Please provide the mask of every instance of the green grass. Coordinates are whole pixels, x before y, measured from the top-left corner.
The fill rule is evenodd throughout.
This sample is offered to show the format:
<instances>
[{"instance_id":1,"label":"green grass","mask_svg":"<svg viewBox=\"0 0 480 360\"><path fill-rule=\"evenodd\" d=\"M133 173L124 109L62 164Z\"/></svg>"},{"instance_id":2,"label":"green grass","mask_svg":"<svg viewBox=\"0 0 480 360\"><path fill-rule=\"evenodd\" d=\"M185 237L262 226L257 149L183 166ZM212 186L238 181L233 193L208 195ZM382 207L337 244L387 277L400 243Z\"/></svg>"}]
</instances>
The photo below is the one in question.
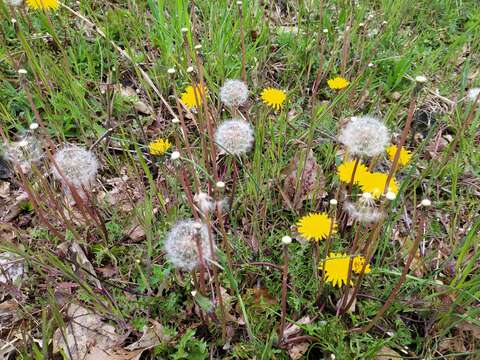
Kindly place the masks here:
<instances>
[{"instance_id":1,"label":"green grass","mask_svg":"<svg viewBox=\"0 0 480 360\"><path fill-rule=\"evenodd\" d=\"M179 171L167 158L153 158L145 153L147 142L161 136L173 141L181 136L171 114L139 71L144 70L177 114L174 95L192 83L188 60L196 55L192 45L199 44L209 102L216 123L230 116L228 109L221 113L217 92L226 78L240 78L242 69L239 16L236 1L197 0L193 17L191 1L133 0L114 2L92 0L66 4L102 29L105 38L65 8L45 14L29 10L27 16L0 3L0 120L2 131L11 142L28 131L37 111L45 127L38 131L45 147L71 142L90 147L112 126L110 137L93 148L102 165L93 196L96 210L106 224L107 238L94 221L67 220L61 187L48 176L40 181L49 163L48 156L27 180L40 202L32 213L25 209L12 223L17 232L16 240L0 242L0 249L17 252L25 257L27 274L18 291L9 291L4 299L13 298L21 305L16 318L0 336L10 341L14 334L22 334L16 358L37 359L52 357L52 345L42 347L32 339L51 340L55 329L66 326L65 303L79 303L103 316L129 337L125 344L136 341L151 318L163 324L174 339L145 353L146 358L201 359L209 357L239 359L288 359L288 352L277 345L280 316L281 273L274 268L250 264L255 261L282 264L281 237L289 233L301 214L327 208L339 185L334 169L342 160L335 134L350 115L373 114L383 118L392 132L399 134L403 129L416 75L425 75L429 80L420 94L412 130L406 144L415 154L411 165L396 177L402 187L384 222L370 273L364 277L354 313L335 316L335 305L342 292L325 284L320 309L315 300L321 286L313 271L313 247L294 241L290 247L287 324L309 315L311 323L299 326L311 345L303 358L371 359L385 346L410 359L478 358L480 278L478 259L480 153L478 149L478 110L469 127L459 134L472 104L461 100L469 88L479 87L480 19L477 1L416 1L412 0L356 1L327 1L313 0L283 1L244 1L242 6L245 34L247 80L250 90L250 104L241 112L256 126L253 151L238 162L238 184L226 226L228 238L234 250L230 266L222 251L219 280L229 299L228 347L222 344L220 322L203 325L193 306L205 304L205 299L191 296L195 288L188 275L172 268L164 256L163 244L166 232L176 220L193 217ZM286 205L278 189L282 187L284 170L297 154L302 160L310 147L325 176L325 199L317 194L295 210ZM373 318L399 279L415 231L414 227L419 211L415 206L426 196L433 202L423 236L420 273L411 270L396 299L376 327L366 333L353 333L349 330L365 325ZM197 130L188 119L194 162L182 161L193 193L193 169L204 191L213 186L210 162L201 148L209 134ZM98 291L92 276L74 266L77 261L57 252L61 241L80 243L99 277L100 269L114 266L116 273L101 280L103 291ZM342 72L343 34L352 18L345 77L353 84L346 90L335 92L326 87L326 80ZM281 112L270 111L258 100L262 89L269 86L283 88L289 96ZM135 101L106 88L108 84L139 89L138 98L155 110L152 116L135 111ZM432 146L440 134L460 137L456 151L447 159L448 146L440 149L435 160L431 159ZM131 207L126 211L98 195L122 184L130 193L123 201ZM233 162L219 157L229 196ZM331 250L346 251L352 237L335 235ZM309 97L320 63L323 67L323 78L314 102ZM138 223L146 234L139 242L131 239L126 230ZM420 109L432 116L430 127L423 126ZM460 338L463 347L444 346L449 338ZM76 284L67 295L59 290L66 281ZM327 28L322 55L317 37ZM43 213L58 234L46 227L38 213ZM12 194L25 181L11 179ZM299 31L282 33L281 26L293 26ZM112 42L127 52L129 59L121 55ZM22 79L17 73L19 67L29 71ZM177 70L174 79L166 73L172 66ZM0 201L3 211L13 200ZM185 43L180 29L189 28ZM254 292L260 287L264 293L263 299ZM183 142L178 150L187 158ZM465 331L465 322L477 331ZM448 111L434 111L447 104ZM217 223L216 239L222 239ZM18 221L28 215L31 222ZM124 177L113 185L109 180ZM10 18L18 19L14 29Z\"/></svg>"}]
</instances>

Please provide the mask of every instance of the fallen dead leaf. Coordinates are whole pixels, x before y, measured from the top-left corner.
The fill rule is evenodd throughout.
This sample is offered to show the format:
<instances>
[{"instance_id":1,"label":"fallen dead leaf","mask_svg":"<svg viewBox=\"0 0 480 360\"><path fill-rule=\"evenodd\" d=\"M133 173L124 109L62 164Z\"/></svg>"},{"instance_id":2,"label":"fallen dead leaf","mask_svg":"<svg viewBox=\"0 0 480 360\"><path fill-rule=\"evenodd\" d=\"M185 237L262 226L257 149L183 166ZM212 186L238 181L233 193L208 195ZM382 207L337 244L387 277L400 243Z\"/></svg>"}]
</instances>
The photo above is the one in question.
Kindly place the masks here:
<instances>
[{"instance_id":1,"label":"fallen dead leaf","mask_svg":"<svg viewBox=\"0 0 480 360\"><path fill-rule=\"evenodd\" d=\"M307 341L302 343L297 343L288 349L288 353L290 357L290 359L295 360L301 359L302 357L308 349L310 345Z\"/></svg>"},{"instance_id":2,"label":"fallen dead leaf","mask_svg":"<svg viewBox=\"0 0 480 360\"><path fill-rule=\"evenodd\" d=\"M101 282L99 280L95 275L96 274L95 270L93 266L88 259L85 253L78 243L73 241L71 242L65 242L58 245L58 249L71 259L74 264L78 264L80 268L85 269L88 278L95 284L97 288L102 288Z\"/></svg>"},{"instance_id":3,"label":"fallen dead leaf","mask_svg":"<svg viewBox=\"0 0 480 360\"><path fill-rule=\"evenodd\" d=\"M22 276L24 272L24 263L22 258L15 254L10 252L4 252L0 254L0 283L6 283L10 282L15 283L19 281Z\"/></svg>"},{"instance_id":4,"label":"fallen dead leaf","mask_svg":"<svg viewBox=\"0 0 480 360\"><path fill-rule=\"evenodd\" d=\"M325 186L325 180L323 172L321 168L318 164L312 150L305 154L305 149L298 152L288 165L281 173L284 178L283 187L280 191L284 201L288 207L295 209L300 209L304 200L315 198L318 199L323 198L326 194L324 190Z\"/></svg>"},{"instance_id":5,"label":"fallen dead leaf","mask_svg":"<svg viewBox=\"0 0 480 360\"><path fill-rule=\"evenodd\" d=\"M136 342L126 347L125 349L131 351L141 349L146 350L154 347L162 343L170 341L171 337L164 334L164 330L162 324L154 320L150 320L152 325L144 328L142 337Z\"/></svg>"},{"instance_id":6,"label":"fallen dead leaf","mask_svg":"<svg viewBox=\"0 0 480 360\"><path fill-rule=\"evenodd\" d=\"M403 359L402 355L392 349L388 347L384 346L379 351L376 355L374 359L377 360L396 360Z\"/></svg>"},{"instance_id":7,"label":"fallen dead leaf","mask_svg":"<svg viewBox=\"0 0 480 360\"><path fill-rule=\"evenodd\" d=\"M62 329L57 329L53 336L53 346L54 352L59 352L61 349L65 355L71 354L71 360L86 360L113 359L108 357L109 351L115 349L120 341L121 337L115 333L115 327L102 321L101 317L90 310L76 304L72 304L68 307L67 314L70 320L66 325L62 336Z\"/></svg>"}]
</instances>

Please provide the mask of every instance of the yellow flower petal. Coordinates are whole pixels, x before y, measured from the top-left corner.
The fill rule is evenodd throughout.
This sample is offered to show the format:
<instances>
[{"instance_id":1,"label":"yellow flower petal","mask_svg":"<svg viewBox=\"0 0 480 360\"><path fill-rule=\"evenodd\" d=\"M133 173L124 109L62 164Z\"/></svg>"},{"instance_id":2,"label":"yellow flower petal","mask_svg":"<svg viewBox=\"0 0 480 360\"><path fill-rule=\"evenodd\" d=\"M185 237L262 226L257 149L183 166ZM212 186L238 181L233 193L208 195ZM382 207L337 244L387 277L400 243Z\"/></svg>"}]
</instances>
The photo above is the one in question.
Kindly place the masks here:
<instances>
[{"instance_id":1,"label":"yellow flower petal","mask_svg":"<svg viewBox=\"0 0 480 360\"><path fill-rule=\"evenodd\" d=\"M403 146L400 151L400 156L398 161L398 165L403 166L407 165L410 161L412 156L410 151L406 150ZM387 148L387 150L388 156L391 162L392 161L393 161L398 148L398 146L396 145L392 145Z\"/></svg>"},{"instance_id":2,"label":"yellow flower petal","mask_svg":"<svg viewBox=\"0 0 480 360\"><path fill-rule=\"evenodd\" d=\"M152 142L148 145L149 152L151 155L158 156L164 155L172 146L168 139L164 139L160 138Z\"/></svg>"},{"instance_id":3,"label":"yellow flower petal","mask_svg":"<svg viewBox=\"0 0 480 360\"><path fill-rule=\"evenodd\" d=\"M297 224L298 231L305 239L319 241L317 240L325 239L329 234L332 221L326 213L310 213L299 220ZM332 233L335 233L336 228L336 224L334 222Z\"/></svg>"},{"instance_id":4,"label":"yellow flower petal","mask_svg":"<svg viewBox=\"0 0 480 360\"><path fill-rule=\"evenodd\" d=\"M275 110L279 110L282 106L286 99L286 94L284 90L272 88L270 87L271 88L264 89L261 94L261 98L264 103L269 106L275 109Z\"/></svg>"},{"instance_id":5,"label":"yellow flower petal","mask_svg":"<svg viewBox=\"0 0 480 360\"><path fill-rule=\"evenodd\" d=\"M47 10L51 9L55 10L58 9L58 8L60 4L58 0L27 0L27 5L29 8L37 10L38 9L42 9Z\"/></svg>"},{"instance_id":6,"label":"yellow flower petal","mask_svg":"<svg viewBox=\"0 0 480 360\"><path fill-rule=\"evenodd\" d=\"M335 77L335 78L328 80L327 83L330 88L331 89L338 90L346 88L349 84L350 84L348 80L342 77Z\"/></svg>"},{"instance_id":7,"label":"yellow flower petal","mask_svg":"<svg viewBox=\"0 0 480 360\"><path fill-rule=\"evenodd\" d=\"M202 104L203 97L206 92L206 89L200 85L191 86L190 84L181 95L181 102L189 109L195 108Z\"/></svg>"},{"instance_id":8,"label":"yellow flower petal","mask_svg":"<svg viewBox=\"0 0 480 360\"><path fill-rule=\"evenodd\" d=\"M372 173L367 173L360 177L359 178L359 184L363 192L367 192L371 194L375 198L379 198L383 194L387 178L388 178L388 174L377 172ZM396 194L398 191L398 187L394 178L390 180L389 186L387 190Z\"/></svg>"},{"instance_id":9,"label":"yellow flower petal","mask_svg":"<svg viewBox=\"0 0 480 360\"><path fill-rule=\"evenodd\" d=\"M355 160L342 163L337 169L337 174L339 177L341 182L347 183L349 184L352 178L353 170L355 166ZM359 183L359 178L365 175L368 171L367 167L359 162L355 171L354 183L357 184Z\"/></svg>"}]
</instances>

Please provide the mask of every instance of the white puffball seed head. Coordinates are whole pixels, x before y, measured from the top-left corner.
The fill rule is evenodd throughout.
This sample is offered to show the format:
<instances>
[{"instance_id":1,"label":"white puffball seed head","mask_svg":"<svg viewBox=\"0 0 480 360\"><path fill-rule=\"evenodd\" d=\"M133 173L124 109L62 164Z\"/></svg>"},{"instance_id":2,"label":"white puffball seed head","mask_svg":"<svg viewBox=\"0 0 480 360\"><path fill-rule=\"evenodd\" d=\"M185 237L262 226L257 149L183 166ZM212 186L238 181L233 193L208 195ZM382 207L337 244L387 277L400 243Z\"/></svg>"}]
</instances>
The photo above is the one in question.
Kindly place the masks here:
<instances>
[{"instance_id":1,"label":"white puffball seed head","mask_svg":"<svg viewBox=\"0 0 480 360\"><path fill-rule=\"evenodd\" d=\"M230 107L238 107L243 105L247 101L248 97L248 87L243 81L239 80L234 80L228 79L220 89L220 100L226 105Z\"/></svg>"},{"instance_id":2,"label":"white puffball seed head","mask_svg":"<svg viewBox=\"0 0 480 360\"><path fill-rule=\"evenodd\" d=\"M252 126L247 122L238 118L224 121L217 129L215 133L215 141L221 152L236 155L240 155L248 152L252 147L254 139L254 132Z\"/></svg>"},{"instance_id":3,"label":"white puffball seed head","mask_svg":"<svg viewBox=\"0 0 480 360\"><path fill-rule=\"evenodd\" d=\"M198 238L203 258L207 264L212 255L210 250L208 235L208 229L206 225L192 220L178 221L168 233L164 245L167 259L172 263L174 267L189 271L193 270L200 265L200 258L197 245L197 238Z\"/></svg>"},{"instance_id":4,"label":"white puffball seed head","mask_svg":"<svg viewBox=\"0 0 480 360\"><path fill-rule=\"evenodd\" d=\"M54 159L56 166L52 163L52 171L54 176L63 183L65 179L74 187L80 189L84 188L87 189L93 185L96 177L99 165L97 158L92 152L76 145L69 145L56 152ZM61 172L58 171L57 166Z\"/></svg>"},{"instance_id":5,"label":"white puffball seed head","mask_svg":"<svg viewBox=\"0 0 480 360\"><path fill-rule=\"evenodd\" d=\"M170 68L167 70L168 74L173 74L177 71L173 68Z\"/></svg>"},{"instance_id":6,"label":"white puffball seed head","mask_svg":"<svg viewBox=\"0 0 480 360\"><path fill-rule=\"evenodd\" d=\"M423 83L427 82L427 78L425 76L419 75L420 76L416 76L415 81L418 83Z\"/></svg>"},{"instance_id":7,"label":"white puffball seed head","mask_svg":"<svg viewBox=\"0 0 480 360\"><path fill-rule=\"evenodd\" d=\"M225 183L223 181L219 181L216 183L216 187L220 189L226 188L225 187Z\"/></svg>"},{"instance_id":8,"label":"white puffball seed head","mask_svg":"<svg viewBox=\"0 0 480 360\"><path fill-rule=\"evenodd\" d=\"M390 141L390 134L388 129L383 122L376 118L368 116L364 116L360 117L355 117L355 121L350 121L341 131L338 138L340 142L346 146L350 154L369 157L373 157L382 154Z\"/></svg>"},{"instance_id":9,"label":"white puffball seed head","mask_svg":"<svg viewBox=\"0 0 480 360\"><path fill-rule=\"evenodd\" d=\"M33 131L34 130L38 129L39 126L38 123L32 123L31 125L30 123L29 129Z\"/></svg>"},{"instance_id":10,"label":"white puffball seed head","mask_svg":"<svg viewBox=\"0 0 480 360\"><path fill-rule=\"evenodd\" d=\"M476 101L480 93L480 88L473 88L469 90L467 94L468 99L473 102ZM480 99L479 100L480 102Z\"/></svg>"},{"instance_id":11,"label":"white puffball seed head","mask_svg":"<svg viewBox=\"0 0 480 360\"><path fill-rule=\"evenodd\" d=\"M331 206L336 206L338 203L339 202L335 199L331 199L329 202Z\"/></svg>"}]
</instances>

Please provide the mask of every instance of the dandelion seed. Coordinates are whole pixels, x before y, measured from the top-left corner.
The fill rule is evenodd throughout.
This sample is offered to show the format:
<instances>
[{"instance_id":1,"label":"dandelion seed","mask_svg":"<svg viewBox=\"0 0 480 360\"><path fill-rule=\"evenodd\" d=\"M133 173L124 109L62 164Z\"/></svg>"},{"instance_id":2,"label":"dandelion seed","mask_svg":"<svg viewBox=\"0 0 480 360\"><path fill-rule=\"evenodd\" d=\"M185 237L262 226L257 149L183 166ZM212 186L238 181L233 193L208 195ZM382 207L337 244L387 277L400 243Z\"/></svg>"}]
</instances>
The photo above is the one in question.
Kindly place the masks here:
<instances>
[{"instance_id":1,"label":"dandelion seed","mask_svg":"<svg viewBox=\"0 0 480 360\"><path fill-rule=\"evenodd\" d=\"M480 92L480 88L473 88L469 90L467 94L468 99L473 102L476 101L479 96ZM480 102L480 99L479 100Z\"/></svg>"},{"instance_id":2,"label":"dandelion seed","mask_svg":"<svg viewBox=\"0 0 480 360\"><path fill-rule=\"evenodd\" d=\"M331 252L325 260L320 263L319 269L324 270L325 276L325 282L331 283L335 287L341 287L347 283L351 256L343 253L339 253ZM365 259L361 256L355 256L352 260L352 273L360 273L364 263L365 263ZM371 270L368 264L365 269L365 273L369 273ZM353 282L350 278L350 284L348 285L353 285Z\"/></svg>"},{"instance_id":3,"label":"dandelion seed","mask_svg":"<svg viewBox=\"0 0 480 360\"><path fill-rule=\"evenodd\" d=\"M327 83L330 89L338 90L346 88L350 83L348 80L342 77L335 77L335 78L328 80Z\"/></svg>"},{"instance_id":4,"label":"dandelion seed","mask_svg":"<svg viewBox=\"0 0 480 360\"><path fill-rule=\"evenodd\" d=\"M410 161L412 156L410 151L406 150L403 146L400 151L400 156L398 160L398 165L403 166L407 165ZM387 148L387 152L389 159L393 162L395 155L397 151L398 147L397 145L392 145L388 147Z\"/></svg>"},{"instance_id":5,"label":"dandelion seed","mask_svg":"<svg viewBox=\"0 0 480 360\"><path fill-rule=\"evenodd\" d=\"M42 159L43 155L42 145L36 137L32 136L27 136L19 141L10 143L5 146L4 156L6 160L10 162L16 166L18 165L21 171L26 174L30 172L33 165L37 163Z\"/></svg>"},{"instance_id":6,"label":"dandelion seed","mask_svg":"<svg viewBox=\"0 0 480 360\"><path fill-rule=\"evenodd\" d=\"M265 89L264 89L261 94L261 98L264 103L269 106L276 110L279 110L283 105L286 99L286 94L283 90L270 87Z\"/></svg>"},{"instance_id":7,"label":"dandelion seed","mask_svg":"<svg viewBox=\"0 0 480 360\"><path fill-rule=\"evenodd\" d=\"M28 7L36 10L40 9L47 10L53 9L54 10L58 9L58 8L60 4L58 0L26 0Z\"/></svg>"},{"instance_id":8,"label":"dandelion seed","mask_svg":"<svg viewBox=\"0 0 480 360\"><path fill-rule=\"evenodd\" d=\"M226 121L219 125L215 133L215 141L222 153L227 153L235 155L240 155L248 152L252 147L254 139L254 132L252 127L249 123L238 118L234 118Z\"/></svg>"},{"instance_id":9,"label":"dandelion seed","mask_svg":"<svg viewBox=\"0 0 480 360\"><path fill-rule=\"evenodd\" d=\"M307 215L302 217L297 223L298 232L307 240L313 240L317 241L322 240L328 237L333 220L329 218L326 213L311 213ZM332 234L336 232L336 225L334 222L332 230Z\"/></svg>"},{"instance_id":10,"label":"dandelion seed","mask_svg":"<svg viewBox=\"0 0 480 360\"><path fill-rule=\"evenodd\" d=\"M195 202L198 206L201 212L206 215L207 214L214 208L215 204L213 201L212 197L210 196L206 193L200 191L199 193L195 194L194 199Z\"/></svg>"},{"instance_id":11,"label":"dandelion seed","mask_svg":"<svg viewBox=\"0 0 480 360\"><path fill-rule=\"evenodd\" d=\"M94 154L90 151L75 145L67 145L56 153L54 156L55 164L58 166L52 165L52 171L54 176L63 183L65 180L79 191L84 189L87 190L93 185L96 177L99 165L98 161ZM79 195L85 195L82 191ZM57 166L61 172L58 171Z\"/></svg>"},{"instance_id":12,"label":"dandelion seed","mask_svg":"<svg viewBox=\"0 0 480 360\"><path fill-rule=\"evenodd\" d=\"M350 121L341 131L338 138L340 142L346 146L350 154L354 155L371 157L379 155L384 151L390 140L390 134L386 126L377 118L366 116L361 117L356 117L355 121Z\"/></svg>"},{"instance_id":13,"label":"dandelion seed","mask_svg":"<svg viewBox=\"0 0 480 360\"><path fill-rule=\"evenodd\" d=\"M360 203L357 205L347 201L344 205L344 208L352 219L361 223L373 223L379 221L383 216L383 214L375 208L370 206L366 206Z\"/></svg>"},{"instance_id":14,"label":"dandelion seed","mask_svg":"<svg viewBox=\"0 0 480 360\"><path fill-rule=\"evenodd\" d=\"M373 198L377 199L383 194L386 183L388 176L387 174L378 172L368 173L363 176L359 179L359 183L362 191L371 193ZM389 191L396 194L398 191L398 187L393 177L390 181L387 191Z\"/></svg>"},{"instance_id":15,"label":"dandelion seed","mask_svg":"<svg viewBox=\"0 0 480 360\"><path fill-rule=\"evenodd\" d=\"M240 80L234 80L228 79L220 89L220 100L226 105L232 107L238 107L244 105L248 98L248 87L246 83Z\"/></svg>"},{"instance_id":16,"label":"dandelion seed","mask_svg":"<svg viewBox=\"0 0 480 360\"><path fill-rule=\"evenodd\" d=\"M337 174L339 177L341 182L348 183L348 185L351 181L356 161L352 160L347 162L342 163L337 169ZM358 185L359 180L364 174L368 172L367 167L359 162L356 168L355 173L355 177L353 183Z\"/></svg>"},{"instance_id":17,"label":"dandelion seed","mask_svg":"<svg viewBox=\"0 0 480 360\"><path fill-rule=\"evenodd\" d=\"M198 238L200 250L205 263L208 263L212 255L209 243L208 225L191 220L185 220L176 223L167 234L164 246L167 259L171 262L174 267L189 271L190 271L196 268L200 265L200 257L198 251L197 238Z\"/></svg>"},{"instance_id":18,"label":"dandelion seed","mask_svg":"<svg viewBox=\"0 0 480 360\"><path fill-rule=\"evenodd\" d=\"M204 95L206 92L204 87L200 85L195 85L195 87L193 86L188 86L185 90L181 95L181 101L189 110L195 108L196 108L202 104L202 100Z\"/></svg>"},{"instance_id":19,"label":"dandelion seed","mask_svg":"<svg viewBox=\"0 0 480 360\"><path fill-rule=\"evenodd\" d=\"M168 139L165 139L161 138L149 143L148 148L150 154L156 156L161 156L165 154L172 146L172 145Z\"/></svg>"},{"instance_id":20,"label":"dandelion seed","mask_svg":"<svg viewBox=\"0 0 480 360\"><path fill-rule=\"evenodd\" d=\"M12 6L20 6L23 2L23 0L7 0L7 3Z\"/></svg>"}]
</instances>

